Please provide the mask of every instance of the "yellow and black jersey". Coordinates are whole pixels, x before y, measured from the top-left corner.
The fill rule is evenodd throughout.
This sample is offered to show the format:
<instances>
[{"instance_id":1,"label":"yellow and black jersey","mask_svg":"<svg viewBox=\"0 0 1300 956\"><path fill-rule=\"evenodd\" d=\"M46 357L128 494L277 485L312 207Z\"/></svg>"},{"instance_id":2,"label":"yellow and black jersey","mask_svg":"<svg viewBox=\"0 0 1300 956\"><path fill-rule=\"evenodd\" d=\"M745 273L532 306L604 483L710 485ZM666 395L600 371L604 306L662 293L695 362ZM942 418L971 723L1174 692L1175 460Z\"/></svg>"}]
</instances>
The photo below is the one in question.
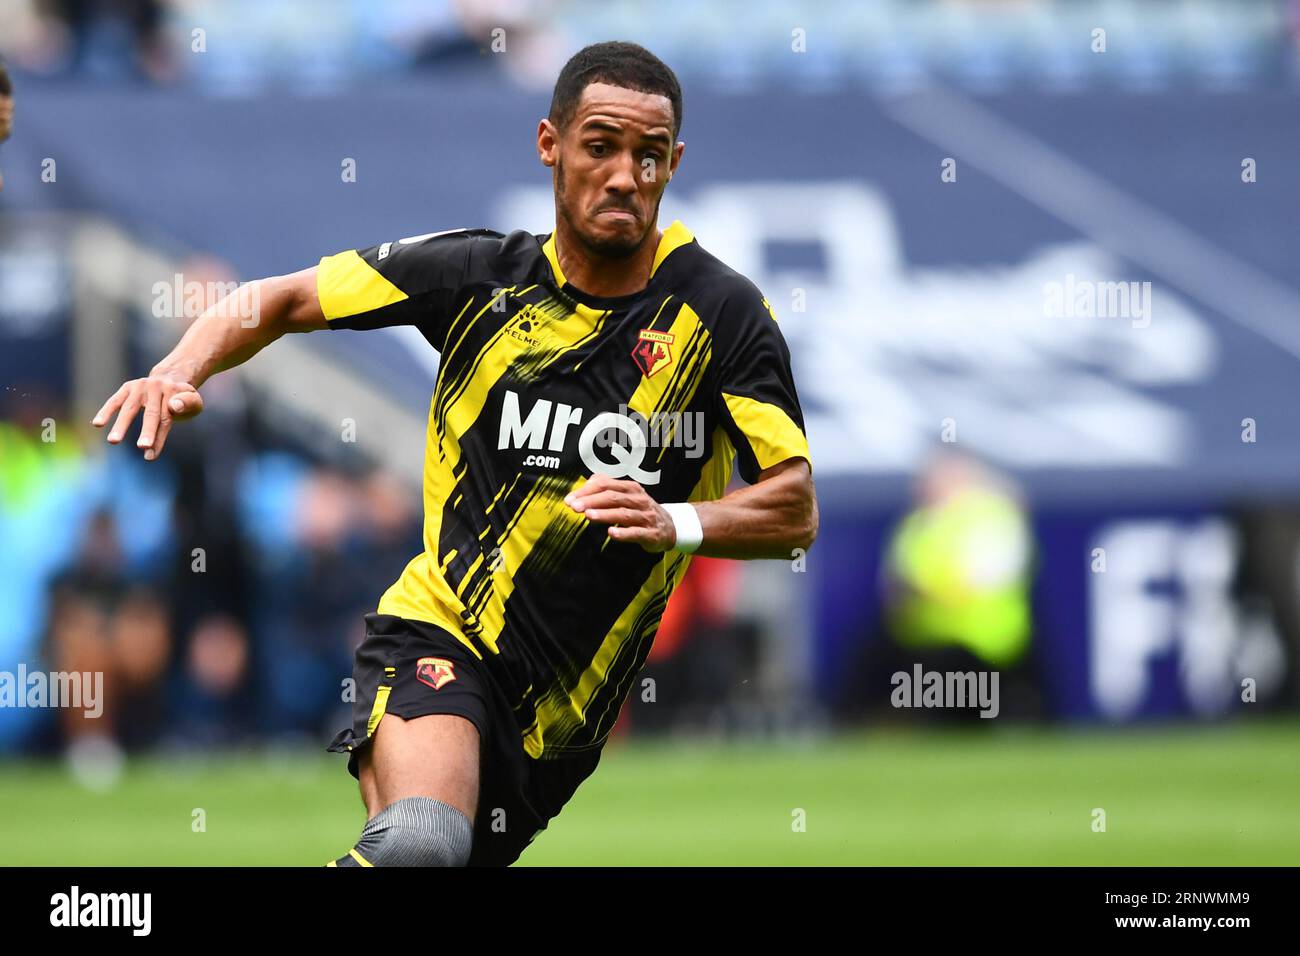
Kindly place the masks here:
<instances>
[{"instance_id":1,"label":"yellow and black jersey","mask_svg":"<svg viewBox=\"0 0 1300 956\"><path fill-rule=\"evenodd\" d=\"M404 239L321 259L317 283L322 310L331 327L358 330L405 324L416 326L442 357L429 411L424 472L424 548L380 600L377 612L427 622L451 632L489 667L512 701L526 752L545 759L602 745L646 656L669 597L690 559L679 551L652 555L635 544L617 542L562 502L594 472L637 481L659 502L721 498L736 463L743 478L753 483L762 470L793 457L810 459L786 345L768 303L753 284L705 251L679 221L664 230L646 289L617 299L589 296L565 281L551 236L463 229Z\"/></svg>"}]
</instances>

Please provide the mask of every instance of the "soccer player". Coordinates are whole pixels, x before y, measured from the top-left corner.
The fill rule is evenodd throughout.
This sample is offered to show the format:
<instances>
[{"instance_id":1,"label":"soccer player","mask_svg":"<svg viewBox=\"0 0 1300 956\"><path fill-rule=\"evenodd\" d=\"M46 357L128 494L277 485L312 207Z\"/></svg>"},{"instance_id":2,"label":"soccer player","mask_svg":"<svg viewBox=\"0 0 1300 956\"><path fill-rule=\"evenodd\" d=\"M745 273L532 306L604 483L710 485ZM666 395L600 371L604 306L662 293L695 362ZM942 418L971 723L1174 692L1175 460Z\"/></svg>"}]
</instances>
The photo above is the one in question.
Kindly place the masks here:
<instances>
[{"instance_id":1,"label":"soccer player","mask_svg":"<svg viewBox=\"0 0 1300 956\"><path fill-rule=\"evenodd\" d=\"M424 471L424 548L366 617L367 635L356 654L354 721L329 747L347 753L370 818L356 844L335 865L509 865L597 766L602 747L646 655L669 597L694 553L731 558L786 558L812 544L818 521L808 448L785 343L769 304L752 283L706 252L679 220L660 230L659 202L683 155L681 89L672 71L644 48L628 43L600 43L581 50L564 66L537 134L537 155L552 170L556 222L550 235L460 228L324 257L314 269L256 282L257 325L219 304L197 320L150 376L126 383L93 418L101 428L117 413L107 441L120 443L136 413L144 412L138 446L150 461L161 452L172 424L202 410L199 388L210 375L244 361L286 331L415 325L442 357L429 413ZM750 486L724 493L735 463Z\"/></svg>"}]
</instances>

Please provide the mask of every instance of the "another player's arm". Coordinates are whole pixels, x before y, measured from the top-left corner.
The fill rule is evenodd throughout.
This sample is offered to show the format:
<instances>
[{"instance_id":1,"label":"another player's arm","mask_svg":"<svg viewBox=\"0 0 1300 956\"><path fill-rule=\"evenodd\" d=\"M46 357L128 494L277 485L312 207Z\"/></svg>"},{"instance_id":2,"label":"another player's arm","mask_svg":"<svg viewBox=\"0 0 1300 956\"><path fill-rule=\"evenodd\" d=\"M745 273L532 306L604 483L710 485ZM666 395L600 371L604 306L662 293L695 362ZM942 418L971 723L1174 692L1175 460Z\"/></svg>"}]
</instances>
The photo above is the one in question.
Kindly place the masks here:
<instances>
[{"instance_id":1,"label":"another player's arm","mask_svg":"<svg viewBox=\"0 0 1300 956\"><path fill-rule=\"evenodd\" d=\"M694 553L714 557L739 559L790 558L795 549L809 549L817 535L819 515L810 466L804 458L789 458L762 471L756 483L738 489L717 500L692 503L703 532L703 540ZM609 525L607 533L614 540L635 543L654 553L677 547L677 527L668 511L651 497L639 483L596 475L567 497L567 504L593 522Z\"/></svg>"},{"instance_id":2,"label":"another player's arm","mask_svg":"<svg viewBox=\"0 0 1300 956\"><path fill-rule=\"evenodd\" d=\"M309 331L328 327L317 294L317 267L313 267L293 274L266 278L246 284L206 310L187 330L173 350L153 368L148 376L128 381L98 410L91 423L102 429L116 412L117 418L106 439L116 445L123 439L137 414L143 411L143 421L137 445L146 460L154 460L161 452L173 422L195 417L204 407L198 389L212 375L244 363L285 333Z\"/></svg>"}]
</instances>

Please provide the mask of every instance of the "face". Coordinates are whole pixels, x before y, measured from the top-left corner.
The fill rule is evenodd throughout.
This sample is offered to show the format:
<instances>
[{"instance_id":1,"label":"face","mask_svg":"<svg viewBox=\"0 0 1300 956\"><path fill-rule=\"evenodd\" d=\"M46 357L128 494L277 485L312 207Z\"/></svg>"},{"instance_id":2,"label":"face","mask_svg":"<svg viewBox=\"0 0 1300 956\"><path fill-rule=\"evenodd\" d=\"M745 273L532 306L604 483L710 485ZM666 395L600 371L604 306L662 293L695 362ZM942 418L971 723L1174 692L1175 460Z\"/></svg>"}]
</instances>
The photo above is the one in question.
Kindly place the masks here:
<instances>
[{"instance_id":1,"label":"face","mask_svg":"<svg viewBox=\"0 0 1300 956\"><path fill-rule=\"evenodd\" d=\"M659 206L665 186L679 162L685 144L673 142L674 115L669 98L601 83L588 84L571 120L562 132L544 118L539 126L538 147L542 163L553 168L557 216L564 220L590 252L605 256L627 257L638 249L656 226Z\"/></svg>"}]
</instances>

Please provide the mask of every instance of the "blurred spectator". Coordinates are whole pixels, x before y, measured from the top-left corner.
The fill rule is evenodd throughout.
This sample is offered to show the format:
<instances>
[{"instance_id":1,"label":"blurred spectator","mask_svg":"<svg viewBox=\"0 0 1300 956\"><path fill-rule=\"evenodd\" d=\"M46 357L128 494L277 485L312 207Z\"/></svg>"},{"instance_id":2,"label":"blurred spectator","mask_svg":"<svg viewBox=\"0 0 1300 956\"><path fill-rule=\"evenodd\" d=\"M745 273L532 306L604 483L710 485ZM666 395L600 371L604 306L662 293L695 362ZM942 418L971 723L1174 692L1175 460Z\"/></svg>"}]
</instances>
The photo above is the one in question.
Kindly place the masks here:
<instances>
[{"instance_id":1,"label":"blurred spectator","mask_svg":"<svg viewBox=\"0 0 1300 956\"><path fill-rule=\"evenodd\" d=\"M258 724L259 715L248 678L250 669L251 649L248 631L240 621L230 616L218 614L203 619L189 636L183 668L178 680L178 689L168 724L169 743L201 746L228 745L242 742Z\"/></svg>"},{"instance_id":2,"label":"blurred spectator","mask_svg":"<svg viewBox=\"0 0 1300 956\"><path fill-rule=\"evenodd\" d=\"M325 716L343 707L343 680L350 676L352 655L362 635L363 615L375 607L379 598L421 548L421 522L410 498L389 475L377 472L353 478L330 469L315 469L299 482L290 522L292 560L280 566L262 565L263 600L258 615L258 631L265 637L258 650L258 665L265 678L265 705L270 709L268 724L283 732L314 733Z\"/></svg>"},{"instance_id":3,"label":"blurred spectator","mask_svg":"<svg viewBox=\"0 0 1300 956\"><path fill-rule=\"evenodd\" d=\"M109 513L103 510L94 515L79 551L70 565L55 575L51 584L51 612L45 657L54 671L103 674L102 714L93 718L77 708L59 710L59 739L70 744L83 735L101 738L132 748L151 744L163 711L163 680L171 655L171 629L165 608L154 588L131 582L125 573L116 524Z\"/></svg>"},{"instance_id":4,"label":"blurred spectator","mask_svg":"<svg viewBox=\"0 0 1300 956\"><path fill-rule=\"evenodd\" d=\"M98 81L166 81L174 75L171 53L163 32L164 4L156 0L39 0L35 7L46 37L47 71L77 74Z\"/></svg>"},{"instance_id":5,"label":"blurred spectator","mask_svg":"<svg viewBox=\"0 0 1300 956\"><path fill-rule=\"evenodd\" d=\"M999 675L1000 715L1013 718L1043 716L1042 700L1031 650L1033 543L1025 507L1009 480L966 455L948 451L935 456L916 479L916 507L901 519L888 542L885 572L884 641L869 635L864 639L858 665L844 685L838 709L845 718L889 714L893 673L910 673L918 663L924 671L961 672L996 671ZM978 717L978 710L938 709L910 716L960 720Z\"/></svg>"},{"instance_id":6,"label":"blurred spectator","mask_svg":"<svg viewBox=\"0 0 1300 956\"><path fill-rule=\"evenodd\" d=\"M889 628L895 642L905 648L963 647L990 668L1012 667L1024 657L1030 638L1031 621L1029 591L1032 544L1023 506L1007 481L966 456L948 453L935 458L918 479L917 507L902 519L888 546Z\"/></svg>"}]
</instances>

